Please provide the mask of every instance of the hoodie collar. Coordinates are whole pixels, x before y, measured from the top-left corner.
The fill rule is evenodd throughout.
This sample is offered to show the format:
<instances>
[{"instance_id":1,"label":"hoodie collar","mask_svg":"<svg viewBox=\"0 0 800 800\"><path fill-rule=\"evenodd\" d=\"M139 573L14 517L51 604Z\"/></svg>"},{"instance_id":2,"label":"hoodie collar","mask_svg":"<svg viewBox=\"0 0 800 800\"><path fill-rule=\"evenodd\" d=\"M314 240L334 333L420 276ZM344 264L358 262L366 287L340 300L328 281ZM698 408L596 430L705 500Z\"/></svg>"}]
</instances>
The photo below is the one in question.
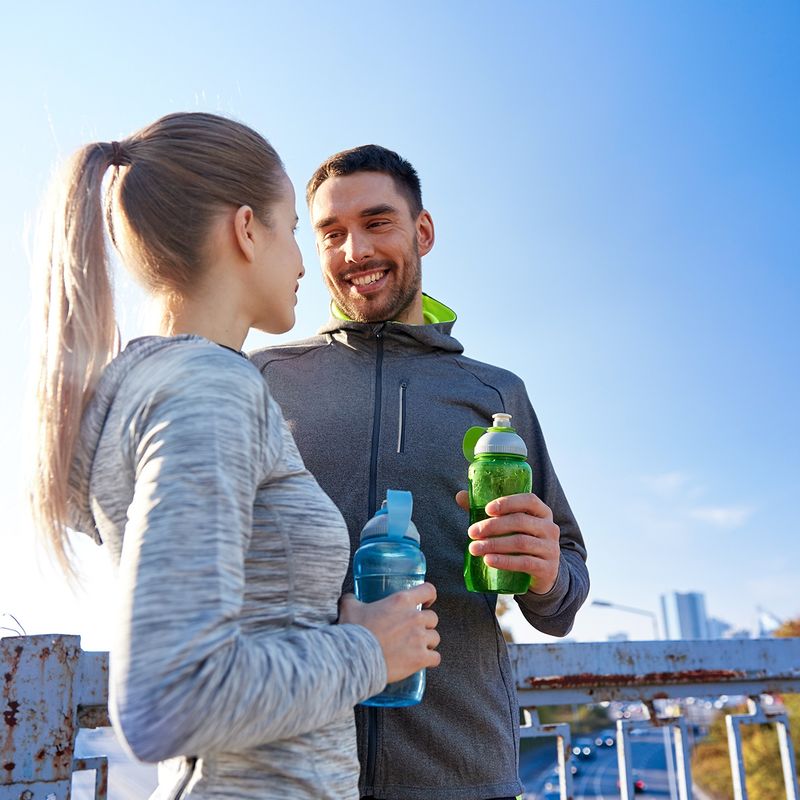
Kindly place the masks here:
<instances>
[{"instance_id":1,"label":"hoodie collar","mask_svg":"<svg viewBox=\"0 0 800 800\"><path fill-rule=\"evenodd\" d=\"M423 314L427 324L419 325L391 321L371 322L358 322L348 319L335 304L331 302L331 316L327 323L318 330L318 334L347 342L355 339L374 338L378 333L382 334L390 346L396 343L407 346L412 345L458 353L463 352L463 346L450 334L457 318L455 312L446 305L423 293Z\"/></svg>"}]
</instances>

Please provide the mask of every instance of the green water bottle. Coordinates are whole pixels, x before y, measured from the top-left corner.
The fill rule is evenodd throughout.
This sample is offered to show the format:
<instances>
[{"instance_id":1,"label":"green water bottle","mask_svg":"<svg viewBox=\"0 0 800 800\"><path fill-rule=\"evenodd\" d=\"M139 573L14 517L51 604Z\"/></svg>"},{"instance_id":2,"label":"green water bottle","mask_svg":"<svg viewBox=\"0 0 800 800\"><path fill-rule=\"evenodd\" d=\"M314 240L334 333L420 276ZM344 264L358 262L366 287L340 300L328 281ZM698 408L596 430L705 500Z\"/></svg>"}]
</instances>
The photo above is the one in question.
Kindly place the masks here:
<instances>
[{"instance_id":1,"label":"green water bottle","mask_svg":"<svg viewBox=\"0 0 800 800\"><path fill-rule=\"evenodd\" d=\"M485 508L488 503L497 498L514 494L532 492L532 472L527 460L527 448L524 442L510 425L511 415L503 413L493 414L493 424L490 428L472 427L466 432L463 442L464 455L470 463L468 473L470 516L470 525L488 518ZM522 594L528 591L532 577L526 573L498 569L486 565L483 556L473 556L467 547L464 565L465 585L469 591L508 594Z\"/></svg>"}]
</instances>

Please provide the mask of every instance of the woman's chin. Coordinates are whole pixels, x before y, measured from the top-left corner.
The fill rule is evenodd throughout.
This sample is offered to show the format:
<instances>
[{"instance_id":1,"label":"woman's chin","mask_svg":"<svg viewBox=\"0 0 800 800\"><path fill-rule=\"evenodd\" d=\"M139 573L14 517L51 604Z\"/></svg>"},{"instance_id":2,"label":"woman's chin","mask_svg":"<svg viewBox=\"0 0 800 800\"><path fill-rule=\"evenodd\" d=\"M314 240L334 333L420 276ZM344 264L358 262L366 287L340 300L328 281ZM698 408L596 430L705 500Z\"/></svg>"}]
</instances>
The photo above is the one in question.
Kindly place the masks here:
<instances>
[{"instance_id":1,"label":"woman's chin","mask_svg":"<svg viewBox=\"0 0 800 800\"><path fill-rule=\"evenodd\" d=\"M266 320L262 322L253 323L252 327L262 332L275 335L283 334L291 330L294 326L296 322L296 317L292 308L291 316L287 318Z\"/></svg>"}]
</instances>

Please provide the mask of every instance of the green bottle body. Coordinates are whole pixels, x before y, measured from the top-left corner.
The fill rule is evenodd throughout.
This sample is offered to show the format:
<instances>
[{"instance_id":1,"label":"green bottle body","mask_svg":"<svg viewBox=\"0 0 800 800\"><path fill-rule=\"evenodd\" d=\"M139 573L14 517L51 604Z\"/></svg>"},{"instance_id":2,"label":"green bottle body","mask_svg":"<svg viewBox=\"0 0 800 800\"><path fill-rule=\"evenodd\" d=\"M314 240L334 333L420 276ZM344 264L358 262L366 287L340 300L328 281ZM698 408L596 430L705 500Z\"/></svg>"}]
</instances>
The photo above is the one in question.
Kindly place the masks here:
<instances>
[{"instance_id":1,"label":"green bottle body","mask_svg":"<svg viewBox=\"0 0 800 800\"><path fill-rule=\"evenodd\" d=\"M529 493L532 489L532 471L524 456L504 454L479 454L470 464L468 472L470 514L470 525L487 518L485 506L496 498L519 493ZM472 556L467 548L464 565L464 577L466 588L473 592L508 594L524 594L530 588L531 576L526 573L497 569L486 565L482 556Z\"/></svg>"}]
</instances>

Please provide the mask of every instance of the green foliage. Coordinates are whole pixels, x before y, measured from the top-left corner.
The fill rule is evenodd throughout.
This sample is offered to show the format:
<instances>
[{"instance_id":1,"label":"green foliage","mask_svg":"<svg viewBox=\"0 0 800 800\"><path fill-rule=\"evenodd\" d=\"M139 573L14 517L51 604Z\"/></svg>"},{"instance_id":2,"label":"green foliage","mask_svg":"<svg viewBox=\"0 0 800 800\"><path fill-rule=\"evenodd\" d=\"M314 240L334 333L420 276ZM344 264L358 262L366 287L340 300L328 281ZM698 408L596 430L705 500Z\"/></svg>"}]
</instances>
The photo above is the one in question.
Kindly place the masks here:
<instances>
[{"instance_id":1,"label":"green foliage","mask_svg":"<svg viewBox=\"0 0 800 800\"><path fill-rule=\"evenodd\" d=\"M742 729L742 742L749 800L775 800L786 796L776 730L775 725L744 725ZM723 714L711 727L707 738L695 748L692 758L693 779L716 800L733 800L733 789L725 719ZM800 695L787 695L782 698L789 718L795 754L800 751ZM775 632L775 636L800 636L800 620L790 620ZM745 709L740 709L732 713L742 713Z\"/></svg>"},{"instance_id":2,"label":"green foliage","mask_svg":"<svg viewBox=\"0 0 800 800\"><path fill-rule=\"evenodd\" d=\"M599 705L587 706L577 706L567 705L561 706L543 707L539 709L539 717L542 724L564 722L569 723L573 738L577 736L588 735L600 729L610 727L610 721L606 709Z\"/></svg>"},{"instance_id":3,"label":"green foliage","mask_svg":"<svg viewBox=\"0 0 800 800\"><path fill-rule=\"evenodd\" d=\"M749 800L774 800L786 796L779 753L777 733L774 725L742 725L742 742ZM692 760L693 779L717 800L734 800L725 716L721 716L711 727L708 738L696 747ZM795 751L800 747L800 696L794 695L784 697L784 703L789 714ZM745 709L738 709L733 713L743 713Z\"/></svg>"}]
</instances>

